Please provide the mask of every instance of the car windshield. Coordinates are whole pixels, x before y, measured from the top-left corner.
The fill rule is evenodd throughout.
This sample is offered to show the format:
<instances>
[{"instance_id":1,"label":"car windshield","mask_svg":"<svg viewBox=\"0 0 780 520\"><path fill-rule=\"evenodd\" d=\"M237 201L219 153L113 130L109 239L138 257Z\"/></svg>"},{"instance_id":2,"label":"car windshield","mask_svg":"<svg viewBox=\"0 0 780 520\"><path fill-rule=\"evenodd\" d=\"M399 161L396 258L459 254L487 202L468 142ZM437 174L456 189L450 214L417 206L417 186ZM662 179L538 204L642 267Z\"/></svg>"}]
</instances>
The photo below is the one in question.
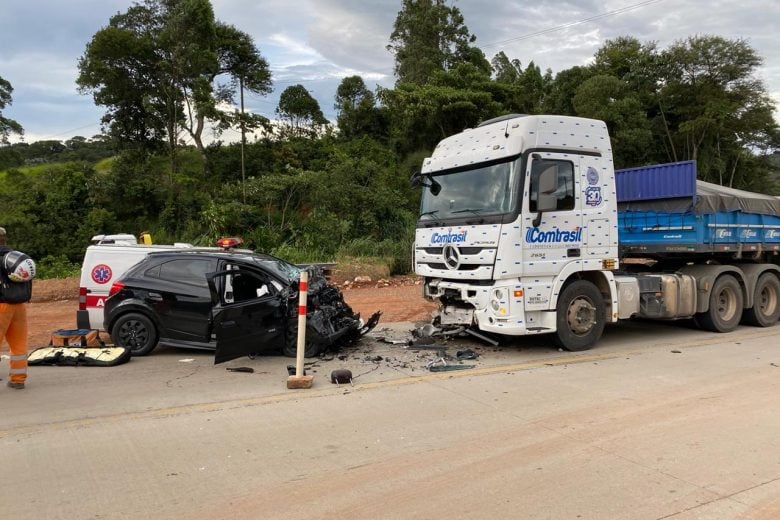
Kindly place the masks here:
<instances>
[{"instance_id":1,"label":"car windshield","mask_svg":"<svg viewBox=\"0 0 780 520\"><path fill-rule=\"evenodd\" d=\"M471 169L431 175L432 183L440 185L441 189L435 195L430 188L423 189L420 218L421 221L436 220L476 215L480 216L504 214L514 210L519 189L516 185L520 166L519 159L481 166L477 165Z\"/></svg>"},{"instance_id":2,"label":"car windshield","mask_svg":"<svg viewBox=\"0 0 780 520\"><path fill-rule=\"evenodd\" d=\"M255 253L253 256L254 260L280 278L288 280L290 282L299 281L301 269L296 266L278 258L268 255L260 253Z\"/></svg>"}]
</instances>

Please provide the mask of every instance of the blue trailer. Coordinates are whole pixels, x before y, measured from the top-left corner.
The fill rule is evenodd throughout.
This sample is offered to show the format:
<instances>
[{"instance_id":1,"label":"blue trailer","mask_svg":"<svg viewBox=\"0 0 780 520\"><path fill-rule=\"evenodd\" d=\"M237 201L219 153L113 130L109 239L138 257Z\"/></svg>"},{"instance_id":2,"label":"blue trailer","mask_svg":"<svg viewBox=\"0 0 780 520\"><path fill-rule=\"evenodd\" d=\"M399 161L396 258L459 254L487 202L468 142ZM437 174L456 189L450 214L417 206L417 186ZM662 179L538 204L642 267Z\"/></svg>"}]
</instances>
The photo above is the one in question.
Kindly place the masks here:
<instances>
[{"instance_id":1,"label":"blue trailer","mask_svg":"<svg viewBox=\"0 0 780 520\"><path fill-rule=\"evenodd\" d=\"M692 254L708 255L712 257L738 259L776 259L780 246L780 198L728 188L696 179L696 161L680 162L620 170L615 171L618 203L619 246L622 257L648 256L658 258L690 260Z\"/></svg>"}]
</instances>

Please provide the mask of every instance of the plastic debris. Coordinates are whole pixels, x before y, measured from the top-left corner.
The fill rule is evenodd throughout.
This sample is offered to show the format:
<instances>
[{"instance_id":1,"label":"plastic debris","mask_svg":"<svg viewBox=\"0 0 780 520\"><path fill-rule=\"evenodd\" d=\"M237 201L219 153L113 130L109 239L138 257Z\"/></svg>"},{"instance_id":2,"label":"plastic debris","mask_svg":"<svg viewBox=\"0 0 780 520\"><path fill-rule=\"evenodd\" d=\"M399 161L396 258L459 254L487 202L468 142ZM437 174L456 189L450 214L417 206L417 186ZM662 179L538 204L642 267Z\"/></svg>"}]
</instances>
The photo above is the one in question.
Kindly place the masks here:
<instances>
[{"instance_id":1,"label":"plastic debris","mask_svg":"<svg viewBox=\"0 0 780 520\"><path fill-rule=\"evenodd\" d=\"M459 360L474 360L478 358L479 354L474 351L470 349L461 350L456 352L456 358Z\"/></svg>"},{"instance_id":2,"label":"plastic debris","mask_svg":"<svg viewBox=\"0 0 780 520\"><path fill-rule=\"evenodd\" d=\"M236 372L250 373L254 373L254 369L250 367L227 367L226 369L227 371Z\"/></svg>"}]
</instances>

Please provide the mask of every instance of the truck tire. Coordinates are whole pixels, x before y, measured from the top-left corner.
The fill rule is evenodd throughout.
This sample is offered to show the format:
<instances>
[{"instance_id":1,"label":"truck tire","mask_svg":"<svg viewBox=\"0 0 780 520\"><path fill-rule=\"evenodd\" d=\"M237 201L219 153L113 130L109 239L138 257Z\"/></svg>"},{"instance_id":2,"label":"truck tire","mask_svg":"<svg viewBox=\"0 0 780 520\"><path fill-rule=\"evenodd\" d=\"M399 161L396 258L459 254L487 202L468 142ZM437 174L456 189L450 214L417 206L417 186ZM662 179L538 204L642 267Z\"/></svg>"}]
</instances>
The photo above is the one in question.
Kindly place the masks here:
<instances>
[{"instance_id":1,"label":"truck tire","mask_svg":"<svg viewBox=\"0 0 780 520\"><path fill-rule=\"evenodd\" d=\"M775 325L780 317L780 281L776 275L772 273L764 273L758 279L754 290L753 307L744 311L744 318L745 322L751 325L762 327L767 327Z\"/></svg>"},{"instance_id":2,"label":"truck tire","mask_svg":"<svg viewBox=\"0 0 780 520\"><path fill-rule=\"evenodd\" d=\"M723 275L717 279L713 286L709 299L709 310L696 315L696 321L702 329L714 332L730 332L738 326L743 312L743 296L741 287L737 280L731 275Z\"/></svg>"},{"instance_id":3,"label":"truck tire","mask_svg":"<svg viewBox=\"0 0 780 520\"><path fill-rule=\"evenodd\" d=\"M158 334L155 326L151 320L145 315L138 313L128 313L120 316L114 323L111 334L113 342L116 346L128 348L133 356L143 356L149 354L157 345Z\"/></svg>"},{"instance_id":4,"label":"truck tire","mask_svg":"<svg viewBox=\"0 0 780 520\"><path fill-rule=\"evenodd\" d=\"M590 349L600 338L604 330L606 310L602 295L596 286L587 280L577 280L564 288L559 297L557 309L557 329L554 340L558 346L569 351L581 351Z\"/></svg>"}]
</instances>

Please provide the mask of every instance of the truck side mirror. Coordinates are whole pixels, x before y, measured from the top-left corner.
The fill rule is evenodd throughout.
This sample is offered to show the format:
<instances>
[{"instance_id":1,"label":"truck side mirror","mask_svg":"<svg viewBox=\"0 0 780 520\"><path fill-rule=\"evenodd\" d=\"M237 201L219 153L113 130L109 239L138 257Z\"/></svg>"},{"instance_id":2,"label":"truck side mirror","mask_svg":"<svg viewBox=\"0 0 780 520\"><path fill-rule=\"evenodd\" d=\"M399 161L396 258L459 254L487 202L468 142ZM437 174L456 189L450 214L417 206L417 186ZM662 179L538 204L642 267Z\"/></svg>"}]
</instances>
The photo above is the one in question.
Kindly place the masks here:
<instances>
[{"instance_id":1,"label":"truck side mirror","mask_svg":"<svg viewBox=\"0 0 780 520\"><path fill-rule=\"evenodd\" d=\"M553 194L558 188L558 164L552 164L541 172L538 179L537 188L537 215L532 225L537 226L541 223L542 213L556 209L557 205L557 197Z\"/></svg>"},{"instance_id":2,"label":"truck side mirror","mask_svg":"<svg viewBox=\"0 0 780 520\"><path fill-rule=\"evenodd\" d=\"M429 188L433 196L437 196L441 190L441 186L430 174L426 173L424 174L417 170L410 178L410 186L415 187L420 186ZM428 181L426 184L426 178Z\"/></svg>"}]
</instances>

